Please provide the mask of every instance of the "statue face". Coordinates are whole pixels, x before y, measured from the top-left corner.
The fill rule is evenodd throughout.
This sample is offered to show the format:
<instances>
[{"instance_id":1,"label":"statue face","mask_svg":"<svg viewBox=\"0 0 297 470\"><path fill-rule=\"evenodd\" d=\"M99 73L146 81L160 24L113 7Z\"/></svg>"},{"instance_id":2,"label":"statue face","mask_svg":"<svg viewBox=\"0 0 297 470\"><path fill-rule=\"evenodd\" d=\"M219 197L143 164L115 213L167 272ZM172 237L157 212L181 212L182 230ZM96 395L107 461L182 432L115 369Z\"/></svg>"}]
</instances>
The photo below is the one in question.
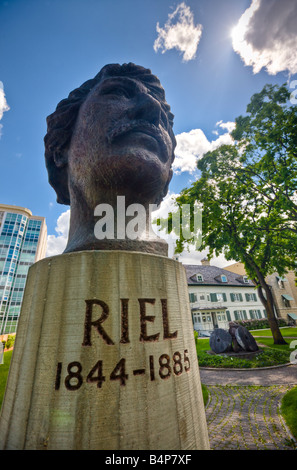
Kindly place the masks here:
<instances>
[{"instance_id":1,"label":"statue face","mask_svg":"<svg viewBox=\"0 0 297 470\"><path fill-rule=\"evenodd\" d=\"M160 194L170 179L172 172L171 168L173 149L173 143L169 134L169 126L166 114L162 108L160 102L153 97L147 87L139 80L126 77L108 77L93 88L82 105L79 112L68 153L68 168L70 188L77 188L96 204L98 191L104 192L104 188L113 189L119 194L135 195L135 202L155 202L156 195Z\"/></svg>"}]
</instances>

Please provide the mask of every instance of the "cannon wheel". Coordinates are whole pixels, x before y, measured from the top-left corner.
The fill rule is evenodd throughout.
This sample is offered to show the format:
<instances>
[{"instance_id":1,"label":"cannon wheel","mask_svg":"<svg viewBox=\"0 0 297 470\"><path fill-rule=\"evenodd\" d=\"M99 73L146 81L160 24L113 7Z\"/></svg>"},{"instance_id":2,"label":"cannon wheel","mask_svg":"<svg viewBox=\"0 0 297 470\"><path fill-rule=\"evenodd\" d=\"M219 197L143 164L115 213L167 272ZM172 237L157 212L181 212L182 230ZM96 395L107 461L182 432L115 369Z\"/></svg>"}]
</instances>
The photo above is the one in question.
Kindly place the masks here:
<instances>
[{"instance_id":1,"label":"cannon wheel","mask_svg":"<svg viewBox=\"0 0 297 470\"><path fill-rule=\"evenodd\" d=\"M230 334L226 331L220 328L216 328L211 334L209 342L212 350L213 351L218 354L225 352L231 349L232 342L232 338Z\"/></svg>"}]
</instances>

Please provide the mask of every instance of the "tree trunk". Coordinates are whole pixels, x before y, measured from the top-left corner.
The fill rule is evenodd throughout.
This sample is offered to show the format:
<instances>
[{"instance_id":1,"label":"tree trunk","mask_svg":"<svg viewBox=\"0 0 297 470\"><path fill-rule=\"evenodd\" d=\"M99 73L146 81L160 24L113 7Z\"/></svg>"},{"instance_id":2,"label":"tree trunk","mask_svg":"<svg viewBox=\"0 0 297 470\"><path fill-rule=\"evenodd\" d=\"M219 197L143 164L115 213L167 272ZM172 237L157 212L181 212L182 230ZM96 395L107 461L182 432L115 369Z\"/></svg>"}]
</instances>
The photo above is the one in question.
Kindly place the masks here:
<instances>
[{"instance_id":1,"label":"tree trunk","mask_svg":"<svg viewBox=\"0 0 297 470\"><path fill-rule=\"evenodd\" d=\"M277 320L274 313L274 301L269 287L263 279L261 285L263 286L258 286L257 290L261 301L265 308L267 313L267 317L272 334L274 340L274 344L288 344L284 339L281 334ZM263 293L262 288L264 289L266 295L266 299Z\"/></svg>"}]
</instances>

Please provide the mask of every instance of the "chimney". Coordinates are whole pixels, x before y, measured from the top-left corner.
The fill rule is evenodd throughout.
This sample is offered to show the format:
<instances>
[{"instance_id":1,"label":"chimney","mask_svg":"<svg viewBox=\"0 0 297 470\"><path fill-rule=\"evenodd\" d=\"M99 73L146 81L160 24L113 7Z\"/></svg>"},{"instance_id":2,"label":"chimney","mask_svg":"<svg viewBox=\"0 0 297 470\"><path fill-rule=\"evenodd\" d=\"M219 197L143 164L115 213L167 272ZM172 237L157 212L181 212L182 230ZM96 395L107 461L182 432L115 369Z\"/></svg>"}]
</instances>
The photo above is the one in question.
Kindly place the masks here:
<instances>
[{"instance_id":1,"label":"chimney","mask_svg":"<svg viewBox=\"0 0 297 470\"><path fill-rule=\"evenodd\" d=\"M210 260L207 258L205 258L201 260L201 264L204 266L209 266L210 264Z\"/></svg>"}]
</instances>

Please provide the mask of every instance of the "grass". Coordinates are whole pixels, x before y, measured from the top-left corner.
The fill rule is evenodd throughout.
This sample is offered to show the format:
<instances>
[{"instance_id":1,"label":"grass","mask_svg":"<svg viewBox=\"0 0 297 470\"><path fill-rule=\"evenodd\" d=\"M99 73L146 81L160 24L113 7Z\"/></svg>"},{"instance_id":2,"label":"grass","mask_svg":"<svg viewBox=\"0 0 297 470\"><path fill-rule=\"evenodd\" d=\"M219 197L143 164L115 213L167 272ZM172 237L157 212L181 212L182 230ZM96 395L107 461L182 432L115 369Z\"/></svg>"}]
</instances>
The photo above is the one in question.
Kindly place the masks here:
<instances>
[{"instance_id":1,"label":"grass","mask_svg":"<svg viewBox=\"0 0 297 470\"><path fill-rule=\"evenodd\" d=\"M281 413L285 420L287 425L289 428L293 436L297 439L297 386L284 395L281 405Z\"/></svg>"},{"instance_id":2,"label":"grass","mask_svg":"<svg viewBox=\"0 0 297 470\"><path fill-rule=\"evenodd\" d=\"M264 337L260 337L262 338L255 338L258 345L262 345L262 344L270 348L275 349L281 351L287 351L290 349L290 345L291 341L297 341L295 340L286 339L286 340L288 344L284 345L280 345L274 344L274 342L272 338ZM296 349L294 348L290 350L293 351L291 350Z\"/></svg>"},{"instance_id":3,"label":"grass","mask_svg":"<svg viewBox=\"0 0 297 470\"><path fill-rule=\"evenodd\" d=\"M268 336L272 337L272 333L270 329L263 329L259 330L251 330L250 332L253 336L258 337L270 337ZM281 333L284 338L289 337L296 337L297 339L297 328L288 328L284 327L286 328L280 328Z\"/></svg>"},{"instance_id":4,"label":"grass","mask_svg":"<svg viewBox=\"0 0 297 470\"><path fill-rule=\"evenodd\" d=\"M207 403L208 402L208 398L209 394L207 387L203 384L201 384L202 388L203 399L204 405L205 407Z\"/></svg>"},{"instance_id":5,"label":"grass","mask_svg":"<svg viewBox=\"0 0 297 470\"><path fill-rule=\"evenodd\" d=\"M283 337L287 343L286 345L276 345L273 340L271 330L269 329L255 331L251 331L251 334L256 337L255 339L259 345L264 345L267 347L281 351L286 351L290 350L292 352L296 347L290 349L290 345L293 341L297 341L293 339L296 338L297 340L297 328L281 328L281 333Z\"/></svg>"},{"instance_id":6,"label":"grass","mask_svg":"<svg viewBox=\"0 0 297 470\"><path fill-rule=\"evenodd\" d=\"M4 396L7 379L12 354L13 350L5 352L4 353L4 363L0 365L0 409L1 407Z\"/></svg>"}]
</instances>

